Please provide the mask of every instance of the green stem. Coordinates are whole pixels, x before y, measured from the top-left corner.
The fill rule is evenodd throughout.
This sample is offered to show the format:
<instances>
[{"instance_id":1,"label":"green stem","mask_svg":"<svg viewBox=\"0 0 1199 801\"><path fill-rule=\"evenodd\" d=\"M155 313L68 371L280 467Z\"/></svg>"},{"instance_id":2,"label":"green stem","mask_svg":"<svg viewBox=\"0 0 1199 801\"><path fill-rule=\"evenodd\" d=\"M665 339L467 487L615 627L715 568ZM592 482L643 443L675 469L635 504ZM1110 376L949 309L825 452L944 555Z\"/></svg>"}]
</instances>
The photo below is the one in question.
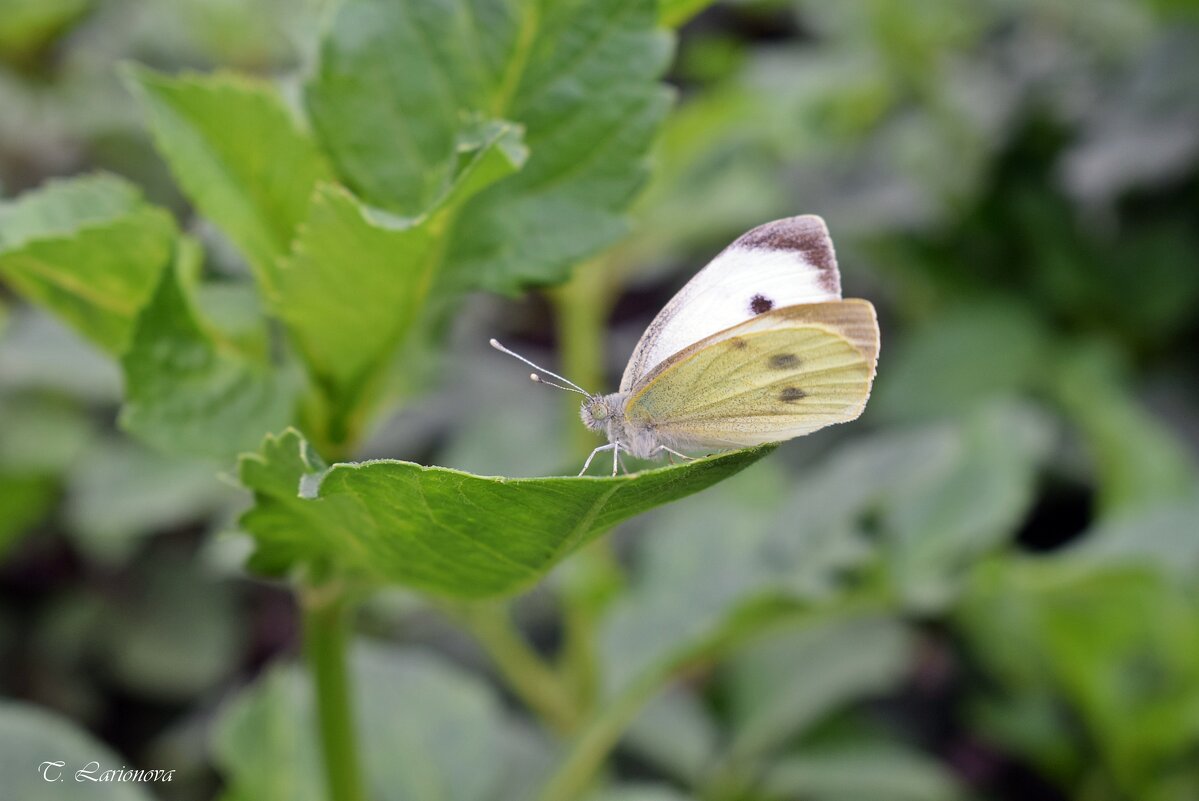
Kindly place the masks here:
<instances>
[{"instance_id":1,"label":"green stem","mask_svg":"<svg viewBox=\"0 0 1199 801\"><path fill-rule=\"evenodd\" d=\"M831 612L784 603L765 603L758 607L744 610L725 627L719 628L694 644L647 670L611 701L598 707L573 743L564 759L542 789L537 801L572 801L582 795L626 729L643 707L673 676L690 667L717 659L749 640L760 636L770 628L814 621ZM890 602L874 588L837 606L835 614L865 614L890 609Z\"/></svg>"},{"instance_id":2,"label":"green stem","mask_svg":"<svg viewBox=\"0 0 1199 801\"><path fill-rule=\"evenodd\" d=\"M638 680L612 701L600 707L596 714L576 740L567 756L539 794L538 801L573 801L581 796L625 730L649 699L658 691L670 672L654 671Z\"/></svg>"},{"instance_id":3,"label":"green stem","mask_svg":"<svg viewBox=\"0 0 1199 801\"><path fill-rule=\"evenodd\" d=\"M596 624L614 588L620 584L621 576L605 538L589 545L578 554L566 574L568 578L562 594L564 638L560 660L562 671L580 709L588 709L595 698L599 682L595 635ZM579 266L569 282L549 293L556 312L556 324L561 353L562 374L591 392L605 392L604 349L606 323L615 299L612 262L596 260ZM565 419L574 452L581 459L598 444L595 434L580 424L578 395L565 394Z\"/></svg>"},{"instance_id":4,"label":"green stem","mask_svg":"<svg viewBox=\"0 0 1199 801\"><path fill-rule=\"evenodd\" d=\"M582 795L624 732L647 702L680 670L711 658L743 640L765 625L771 625L794 613L788 609L765 611L755 619L747 619L739 626L734 626L728 631L720 631L648 669L613 699L597 707L555 772L542 788L537 801L570 801Z\"/></svg>"},{"instance_id":5,"label":"green stem","mask_svg":"<svg viewBox=\"0 0 1199 801\"><path fill-rule=\"evenodd\" d=\"M505 605L490 603L480 603L448 610L451 614L465 626L485 650L508 685L549 726L562 733L570 732L578 727L579 711L561 679L527 643L516 628Z\"/></svg>"},{"instance_id":6,"label":"green stem","mask_svg":"<svg viewBox=\"0 0 1199 801\"><path fill-rule=\"evenodd\" d=\"M607 319L616 296L611 281L611 266L602 259L579 265L569 283L549 292L556 314L556 326L560 345L562 374L590 392L604 393L604 345ZM597 445L595 435L582 426L579 420L579 396L566 392L564 399L574 450L583 457Z\"/></svg>"},{"instance_id":7,"label":"green stem","mask_svg":"<svg viewBox=\"0 0 1199 801\"><path fill-rule=\"evenodd\" d=\"M347 647L349 639L350 605L341 587L328 586L307 588L301 593L305 642L304 651L315 686L321 750L323 754L328 797L337 801L365 801L358 755L352 691L347 665Z\"/></svg>"}]
</instances>

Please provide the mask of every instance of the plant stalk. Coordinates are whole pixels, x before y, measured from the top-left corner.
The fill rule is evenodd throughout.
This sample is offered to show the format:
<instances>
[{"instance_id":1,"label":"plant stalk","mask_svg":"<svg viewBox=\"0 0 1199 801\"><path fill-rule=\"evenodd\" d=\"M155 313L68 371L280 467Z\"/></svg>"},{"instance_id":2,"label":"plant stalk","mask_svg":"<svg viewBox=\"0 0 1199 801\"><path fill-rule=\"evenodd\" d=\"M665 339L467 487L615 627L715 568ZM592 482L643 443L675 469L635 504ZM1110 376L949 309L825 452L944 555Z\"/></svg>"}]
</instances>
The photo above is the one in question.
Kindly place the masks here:
<instances>
[{"instance_id":1,"label":"plant stalk","mask_svg":"<svg viewBox=\"0 0 1199 801\"><path fill-rule=\"evenodd\" d=\"M528 644L514 625L507 606L499 603L480 603L448 608L449 614L462 623L483 647L510 688L549 726L560 733L570 733L579 724L579 711L561 679Z\"/></svg>"},{"instance_id":2,"label":"plant stalk","mask_svg":"<svg viewBox=\"0 0 1199 801\"><path fill-rule=\"evenodd\" d=\"M555 320L561 354L562 374L588 391L601 394L605 392L604 347L606 323L614 298L614 289L611 285L610 265L604 260L596 260L579 266L568 283L550 291L549 296L555 308ZM581 425L579 419L579 395L564 393L564 404L573 450L581 456L586 456L597 444L596 435Z\"/></svg>"},{"instance_id":3,"label":"plant stalk","mask_svg":"<svg viewBox=\"0 0 1199 801\"><path fill-rule=\"evenodd\" d=\"M352 687L348 669L348 651L351 605L341 587L327 585L320 587L310 587L301 592L304 633L304 651L315 689L320 747L323 757L328 797L336 801L365 801L354 716Z\"/></svg>"},{"instance_id":4,"label":"plant stalk","mask_svg":"<svg viewBox=\"0 0 1199 801\"><path fill-rule=\"evenodd\" d=\"M564 678L576 699L576 708L587 710L595 699L599 684L596 624L621 577L619 569L611 555L608 542L601 538L577 553L562 593L564 640L559 660ZM561 353L562 374L592 393L605 393L604 347L607 321L616 297L611 261L598 259L577 267L570 281L550 292ZM579 420L579 399L572 393L564 393L564 417L574 454L581 460L599 443L594 433L586 429Z\"/></svg>"},{"instance_id":5,"label":"plant stalk","mask_svg":"<svg viewBox=\"0 0 1199 801\"><path fill-rule=\"evenodd\" d=\"M718 659L743 643L762 635L769 628L819 619L824 612L786 603L765 603L759 607L743 609L735 621L701 639L688 648L649 668L612 699L597 706L568 750L565 758L543 786L536 801L573 801L583 795L625 731L648 701L682 670ZM837 607L836 614L864 614L884 611L890 608L886 597L875 587L859 596L848 599L843 607Z\"/></svg>"},{"instance_id":6,"label":"plant stalk","mask_svg":"<svg viewBox=\"0 0 1199 801\"><path fill-rule=\"evenodd\" d=\"M598 708L595 715L571 747L565 759L542 789L537 801L573 801L582 795L626 729L648 701L661 687L669 675L669 671L655 672L641 678L614 699Z\"/></svg>"}]
</instances>

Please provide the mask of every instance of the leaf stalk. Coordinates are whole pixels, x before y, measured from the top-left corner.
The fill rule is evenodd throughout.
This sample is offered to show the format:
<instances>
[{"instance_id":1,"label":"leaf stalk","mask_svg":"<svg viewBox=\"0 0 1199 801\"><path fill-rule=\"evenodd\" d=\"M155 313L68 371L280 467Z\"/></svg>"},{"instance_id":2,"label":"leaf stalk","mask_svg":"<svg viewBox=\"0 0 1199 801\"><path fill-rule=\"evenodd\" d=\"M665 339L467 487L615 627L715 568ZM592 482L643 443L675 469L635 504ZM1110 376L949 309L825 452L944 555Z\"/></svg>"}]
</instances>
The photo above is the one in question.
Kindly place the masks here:
<instances>
[{"instance_id":1,"label":"leaf stalk","mask_svg":"<svg viewBox=\"0 0 1199 801\"><path fill-rule=\"evenodd\" d=\"M354 716L352 687L348 667L348 645L350 634L351 605L343 589L338 584L304 588L301 593L304 633L304 653L314 682L318 719L319 740L323 757L328 798L338 801L365 801Z\"/></svg>"}]
</instances>

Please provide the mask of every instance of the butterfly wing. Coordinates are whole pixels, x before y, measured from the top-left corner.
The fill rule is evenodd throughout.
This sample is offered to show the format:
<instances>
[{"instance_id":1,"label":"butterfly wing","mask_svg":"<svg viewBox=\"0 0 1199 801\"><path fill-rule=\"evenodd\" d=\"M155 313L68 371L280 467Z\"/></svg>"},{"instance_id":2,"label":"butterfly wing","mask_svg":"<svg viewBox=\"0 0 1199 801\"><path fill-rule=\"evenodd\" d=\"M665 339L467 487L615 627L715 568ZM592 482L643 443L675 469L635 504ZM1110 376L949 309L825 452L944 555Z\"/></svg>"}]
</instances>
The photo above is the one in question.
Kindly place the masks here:
<instances>
[{"instance_id":1,"label":"butterfly wing","mask_svg":"<svg viewBox=\"0 0 1199 801\"><path fill-rule=\"evenodd\" d=\"M860 299L778 308L698 342L656 368L635 387L624 409L633 426L649 428L659 440L675 447L739 447L786 440L834 424L856 419L864 408L872 386L879 347L879 333L873 305Z\"/></svg>"},{"instance_id":2,"label":"butterfly wing","mask_svg":"<svg viewBox=\"0 0 1199 801\"><path fill-rule=\"evenodd\" d=\"M808 215L779 220L754 228L736 240L690 280L655 317L637 345L622 378L621 391L628 392L654 368L679 351L711 335L777 308L840 299L840 279L833 247L825 222L818 216Z\"/></svg>"}]
</instances>

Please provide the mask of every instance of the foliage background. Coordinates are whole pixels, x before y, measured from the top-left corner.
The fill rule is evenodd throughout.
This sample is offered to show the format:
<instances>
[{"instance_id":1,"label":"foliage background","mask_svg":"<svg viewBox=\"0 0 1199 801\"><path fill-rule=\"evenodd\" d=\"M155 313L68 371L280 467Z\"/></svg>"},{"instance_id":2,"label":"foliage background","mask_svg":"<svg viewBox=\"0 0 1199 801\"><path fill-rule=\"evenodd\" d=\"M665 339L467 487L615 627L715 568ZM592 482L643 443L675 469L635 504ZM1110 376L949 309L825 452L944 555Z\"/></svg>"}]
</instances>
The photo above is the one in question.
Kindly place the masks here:
<instances>
[{"instance_id":1,"label":"foliage background","mask_svg":"<svg viewBox=\"0 0 1199 801\"><path fill-rule=\"evenodd\" d=\"M360 614L354 662L362 759L377 798L530 799L580 762L603 765L590 791L610 799L1054 799L1178 801L1199 797L1199 500L1195 467L1199 428L1199 39L1194 6L1181 0L734 2L675 2L661 8L663 21L683 24L666 76L678 93L669 112L657 94L604 100L571 141L586 149L608 110L628 137L659 132L647 179L619 235L620 205L641 179L564 185L614 213L522 205L521 184L502 183L495 213L536 239L542 261L508 262L467 240L447 263L490 265L484 279L449 276L433 300L474 289L464 302L405 309L403 286L384 323L422 332L372 381L320 350L339 329L336 304L280 314L328 390L301 413L325 457L396 457L496 476L563 475L592 444L570 402L522 381L522 371L484 346L493 334L594 389L611 386L649 317L708 258L748 226L798 212L822 213L836 240L847 295L871 298L883 319L883 351L875 395L863 420L795 442L704 494L637 518L574 557L510 605L446 602L391 588L370 593ZM248 539L235 531L249 500L224 452L207 461L165 451L211 446L207 431L125 405L121 432L122 375L117 363L22 297L29 292L0 268L0 776L34 798L65 798L28 779L47 751L180 772L170 785L110 788L108 798L323 799L294 594L245 570ZM102 170L126 177L205 249L194 303L239 355L278 347L256 324L271 238L242 217L203 214L206 171L174 176L149 139L179 120L178 84L117 65L132 60L164 71L230 69L275 80L291 103L317 63L324 4L195 0L4 0L0 5L0 197L12 199L52 178ZM382 143L349 142L339 168L360 194L400 215L429 207L439 186L355 167L351 156ZM524 158L512 130L479 119L467 142L499 170ZM265 388L220 424L244 423L250 449L276 416ZM250 99L229 76L195 118ZM328 56L328 102L361 112ZM543 229L596 239L576 254ZM361 410L373 392L398 412L372 417ZM129 201L147 231L172 223ZM161 390L126 369L125 393ZM332 190L321 195L334 222L348 200ZM96 328L116 353L128 330ZM363 273L385 275L394 242ZM351 454L336 452L357 428L365 439ZM153 328L152 341L189 332ZM322 286L292 296L321 301Z\"/></svg>"}]
</instances>

